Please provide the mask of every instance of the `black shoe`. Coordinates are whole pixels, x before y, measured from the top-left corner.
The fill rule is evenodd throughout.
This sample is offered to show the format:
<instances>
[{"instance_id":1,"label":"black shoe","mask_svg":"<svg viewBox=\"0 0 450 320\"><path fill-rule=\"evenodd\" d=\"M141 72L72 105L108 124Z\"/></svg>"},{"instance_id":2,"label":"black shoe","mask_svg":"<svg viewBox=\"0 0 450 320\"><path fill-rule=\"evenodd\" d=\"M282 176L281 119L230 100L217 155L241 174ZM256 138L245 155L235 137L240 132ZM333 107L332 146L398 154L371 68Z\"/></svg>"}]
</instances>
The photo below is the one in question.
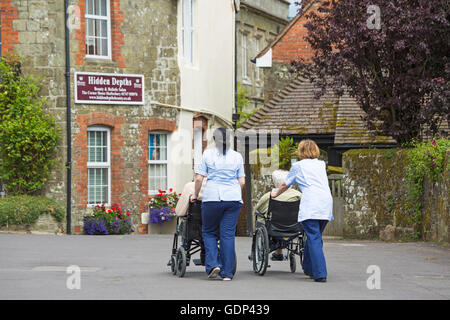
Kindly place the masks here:
<instances>
[{"instance_id":1,"label":"black shoe","mask_svg":"<svg viewBox=\"0 0 450 320\"><path fill-rule=\"evenodd\" d=\"M316 282L327 282L327 279L325 278L318 278L313 280Z\"/></svg>"},{"instance_id":2,"label":"black shoe","mask_svg":"<svg viewBox=\"0 0 450 320\"><path fill-rule=\"evenodd\" d=\"M271 259L273 261L283 261L284 259L284 255L282 254L273 253Z\"/></svg>"},{"instance_id":3,"label":"black shoe","mask_svg":"<svg viewBox=\"0 0 450 320\"><path fill-rule=\"evenodd\" d=\"M310 273L306 271L303 271L305 275L309 276L312 280L313 277L313 274Z\"/></svg>"},{"instance_id":4,"label":"black shoe","mask_svg":"<svg viewBox=\"0 0 450 320\"><path fill-rule=\"evenodd\" d=\"M210 273L208 274L208 278L211 279L212 279L216 278L219 274L221 270L220 267L214 267L216 268L211 269Z\"/></svg>"}]
</instances>

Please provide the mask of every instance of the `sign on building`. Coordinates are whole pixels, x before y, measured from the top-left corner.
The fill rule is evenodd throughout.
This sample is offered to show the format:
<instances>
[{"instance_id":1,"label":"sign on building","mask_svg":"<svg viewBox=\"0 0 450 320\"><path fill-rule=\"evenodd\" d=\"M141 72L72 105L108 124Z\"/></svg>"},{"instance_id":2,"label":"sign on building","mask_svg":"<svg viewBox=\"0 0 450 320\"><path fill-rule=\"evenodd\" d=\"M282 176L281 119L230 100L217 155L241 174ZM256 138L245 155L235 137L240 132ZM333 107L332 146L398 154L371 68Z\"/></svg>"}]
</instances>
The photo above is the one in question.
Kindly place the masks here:
<instances>
[{"instance_id":1,"label":"sign on building","mask_svg":"<svg viewBox=\"0 0 450 320\"><path fill-rule=\"evenodd\" d=\"M144 105L144 75L122 74L90 73L84 72L75 72L75 103L86 104L112 104L135 105Z\"/></svg>"}]
</instances>

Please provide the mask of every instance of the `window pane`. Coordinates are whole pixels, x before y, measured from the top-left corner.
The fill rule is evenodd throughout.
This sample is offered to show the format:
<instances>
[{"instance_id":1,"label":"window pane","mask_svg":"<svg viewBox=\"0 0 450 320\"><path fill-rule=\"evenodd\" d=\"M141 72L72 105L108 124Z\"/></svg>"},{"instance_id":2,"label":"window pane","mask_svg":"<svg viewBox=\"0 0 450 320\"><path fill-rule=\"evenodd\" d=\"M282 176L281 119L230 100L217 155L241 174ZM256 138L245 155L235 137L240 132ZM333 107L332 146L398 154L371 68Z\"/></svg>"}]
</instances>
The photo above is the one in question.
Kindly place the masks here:
<instances>
[{"instance_id":1,"label":"window pane","mask_svg":"<svg viewBox=\"0 0 450 320\"><path fill-rule=\"evenodd\" d=\"M107 7L106 0L100 0L100 15L105 16L107 16Z\"/></svg>"},{"instance_id":2,"label":"window pane","mask_svg":"<svg viewBox=\"0 0 450 320\"><path fill-rule=\"evenodd\" d=\"M150 190L154 191L159 189L166 190L167 190L167 164L150 164L149 167L149 190Z\"/></svg>"},{"instance_id":3,"label":"window pane","mask_svg":"<svg viewBox=\"0 0 450 320\"><path fill-rule=\"evenodd\" d=\"M100 15L99 4L99 0L94 0L94 15Z\"/></svg>"},{"instance_id":4,"label":"window pane","mask_svg":"<svg viewBox=\"0 0 450 320\"><path fill-rule=\"evenodd\" d=\"M105 203L109 203L108 194L108 168L88 168L88 203L90 204Z\"/></svg>"},{"instance_id":5,"label":"window pane","mask_svg":"<svg viewBox=\"0 0 450 320\"><path fill-rule=\"evenodd\" d=\"M107 56L108 56L108 44L107 39L101 39L101 49L102 55Z\"/></svg>"},{"instance_id":6,"label":"window pane","mask_svg":"<svg viewBox=\"0 0 450 320\"><path fill-rule=\"evenodd\" d=\"M88 162L108 162L107 133L106 131L88 131Z\"/></svg>"},{"instance_id":7,"label":"window pane","mask_svg":"<svg viewBox=\"0 0 450 320\"><path fill-rule=\"evenodd\" d=\"M93 4L94 0L86 0L86 10L87 14L93 14Z\"/></svg>"},{"instance_id":8,"label":"window pane","mask_svg":"<svg viewBox=\"0 0 450 320\"><path fill-rule=\"evenodd\" d=\"M98 20L100 23L100 36L106 38L107 36L107 21L105 20Z\"/></svg>"}]
</instances>

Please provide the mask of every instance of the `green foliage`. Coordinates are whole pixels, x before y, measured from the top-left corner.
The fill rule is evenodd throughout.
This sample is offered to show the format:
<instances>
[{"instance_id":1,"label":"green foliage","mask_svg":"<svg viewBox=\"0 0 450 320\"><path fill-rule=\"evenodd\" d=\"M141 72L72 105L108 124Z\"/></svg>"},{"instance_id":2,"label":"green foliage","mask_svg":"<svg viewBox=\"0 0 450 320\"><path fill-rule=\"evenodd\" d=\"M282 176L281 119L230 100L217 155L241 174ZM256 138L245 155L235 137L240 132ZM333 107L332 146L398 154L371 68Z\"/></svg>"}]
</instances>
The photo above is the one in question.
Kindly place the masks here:
<instances>
[{"instance_id":1,"label":"green foliage","mask_svg":"<svg viewBox=\"0 0 450 320\"><path fill-rule=\"evenodd\" d=\"M298 145L298 143L294 144L293 138L289 137L288 137L280 139L279 144L272 147L272 152L276 154L278 153L279 162L278 165L280 169L286 170L290 170L291 164L291 159L297 157L296 153Z\"/></svg>"},{"instance_id":2,"label":"green foliage","mask_svg":"<svg viewBox=\"0 0 450 320\"><path fill-rule=\"evenodd\" d=\"M240 116L239 120L237 122L237 128L240 128L245 121L252 116L259 110L255 109L250 112L246 112L245 113L244 108L248 106L250 102L247 98L246 96L248 93L247 89L241 85L242 84L238 82L237 87L237 109L238 113Z\"/></svg>"},{"instance_id":3,"label":"green foliage","mask_svg":"<svg viewBox=\"0 0 450 320\"><path fill-rule=\"evenodd\" d=\"M51 170L56 161L55 156L60 130L56 125L52 116L43 112L45 100L39 96L40 82L33 77L19 75L17 71L20 65L17 61L8 61L4 58L0 58L0 72L1 76L0 87L0 177L5 185L8 193L12 195L27 194L33 194L41 189L48 178Z\"/></svg>"},{"instance_id":4,"label":"green foliage","mask_svg":"<svg viewBox=\"0 0 450 320\"><path fill-rule=\"evenodd\" d=\"M61 222L64 220L65 210L62 206L53 200L46 197L22 195L20 196L10 196L0 199L0 225L30 225L36 222L40 215L45 214L51 214L57 222Z\"/></svg>"},{"instance_id":5,"label":"green foliage","mask_svg":"<svg viewBox=\"0 0 450 320\"><path fill-rule=\"evenodd\" d=\"M423 184L425 176L429 177L433 182L441 181L443 176L444 161L446 152L450 147L450 140L446 139L440 139L432 142L417 142L413 143L413 148L410 149L408 155L407 178L407 188L408 192L407 205L408 210L411 212L411 223L418 229L422 223L423 214L422 211L422 204ZM416 231L416 237L420 237L420 232Z\"/></svg>"}]
</instances>

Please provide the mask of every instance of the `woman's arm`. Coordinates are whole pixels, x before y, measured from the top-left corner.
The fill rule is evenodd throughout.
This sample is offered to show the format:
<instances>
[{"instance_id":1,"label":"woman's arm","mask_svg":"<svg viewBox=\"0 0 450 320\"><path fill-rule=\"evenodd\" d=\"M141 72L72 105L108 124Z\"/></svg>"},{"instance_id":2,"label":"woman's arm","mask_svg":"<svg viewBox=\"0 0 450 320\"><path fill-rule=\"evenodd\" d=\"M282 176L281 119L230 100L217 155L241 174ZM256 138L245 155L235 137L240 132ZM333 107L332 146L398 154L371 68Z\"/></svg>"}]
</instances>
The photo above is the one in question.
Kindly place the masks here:
<instances>
[{"instance_id":1,"label":"woman's arm","mask_svg":"<svg viewBox=\"0 0 450 320\"><path fill-rule=\"evenodd\" d=\"M191 202L195 202L197 199L200 192L201 187L203 182L203 180L205 176L198 174L196 174L195 177L195 188L194 195L192 196L190 200Z\"/></svg>"},{"instance_id":2,"label":"woman's arm","mask_svg":"<svg viewBox=\"0 0 450 320\"><path fill-rule=\"evenodd\" d=\"M243 189L245 185L245 177L239 177L238 180L241 187Z\"/></svg>"},{"instance_id":3,"label":"woman's arm","mask_svg":"<svg viewBox=\"0 0 450 320\"><path fill-rule=\"evenodd\" d=\"M284 182L277 190L273 190L271 193L271 197L274 198L276 198L277 197L288 189L289 189L289 185L288 187Z\"/></svg>"}]
</instances>

